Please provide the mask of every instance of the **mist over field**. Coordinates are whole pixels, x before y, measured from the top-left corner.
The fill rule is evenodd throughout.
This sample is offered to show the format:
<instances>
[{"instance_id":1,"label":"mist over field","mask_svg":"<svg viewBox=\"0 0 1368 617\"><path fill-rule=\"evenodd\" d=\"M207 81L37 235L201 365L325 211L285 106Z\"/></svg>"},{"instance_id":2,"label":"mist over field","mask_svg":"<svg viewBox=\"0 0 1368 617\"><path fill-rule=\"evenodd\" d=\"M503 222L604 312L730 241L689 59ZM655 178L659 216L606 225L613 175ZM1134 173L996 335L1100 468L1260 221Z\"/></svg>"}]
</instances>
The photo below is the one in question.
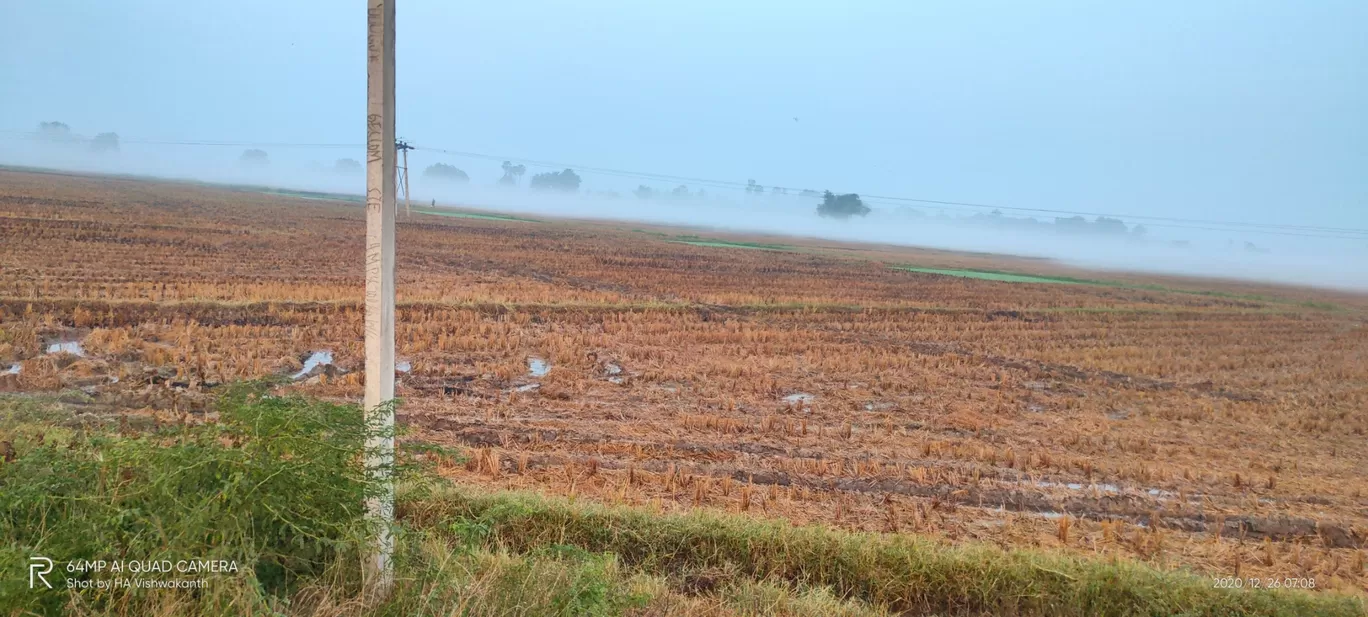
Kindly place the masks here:
<instances>
[{"instance_id":1,"label":"mist over field","mask_svg":"<svg viewBox=\"0 0 1368 617\"><path fill-rule=\"evenodd\" d=\"M1123 234L1071 233L1055 228L1055 215L1007 212L994 217L989 210L873 200L868 215L841 220L819 217L815 209L821 198L768 194L753 195L730 187L688 186L688 197L670 194L680 185L580 172L582 187L574 192L528 189L526 177L519 186L499 186L497 163L446 160L474 176L467 182L443 181L422 173L435 160L427 153L411 156L411 186L415 206L465 207L528 215L650 223L705 230L755 233L1048 258L1083 268L1227 278L1364 291L1368 289L1368 237L1337 238L1333 232L1287 230L1227 229L1197 224L1122 219L1129 229ZM164 145L124 144L118 152L95 152L79 137L71 143L54 144L35 139L0 141L0 164L206 182L359 195L364 191L364 168L337 168L337 159L361 160L361 153L343 149L280 149L267 152L267 163L254 166L241 161L244 148L232 146L201 148ZM655 189L649 198L633 194L643 185ZM527 178L547 169L528 169Z\"/></svg>"},{"instance_id":2,"label":"mist over field","mask_svg":"<svg viewBox=\"0 0 1368 617\"><path fill-rule=\"evenodd\" d=\"M1357 289L1368 288L1368 80L1362 77L1368 3L1344 0L1309 3L1225 0L1203 3L916 3L876 0L845 5L700 2L680 4L530 0L512 5L405 0L397 11L396 136L421 148L411 153L413 192L418 199L533 214L616 219L1047 257L1089 267L1233 277ZM364 174L332 169L339 158L362 159L361 147L303 148L299 144L360 144L363 140L365 11L314 0L286 3L250 0L221 5L152 0L100 3L53 0L4 8L10 36L0 37L0 82L17 95L0 99L0 162L359 194ZM1145 234L1052 233L1055 214L1038 210L1104 213ZM870 213L844 221L815 217L816 199L794 197L797 189L861 194ZM569 167L583 179L571 194L526 191L534 175ZM1041 222L965 220L992 210L894 202L870 194L1001 206L1004 219L1032 217ZM514 190L497 190L502 158L526 157L528 169ZM470 181L445 186L424 180L423 171L439 162L464 170ZM725 181L712 184L594 172L583 165ZM28 135L55 121L72 134L70 144L39 143ZM741 191L748 179L766 187L795 187L787 197ZM93 152L99 134L119 135L118 149ZM239 163L247 148L264 151L256 165ZM634 194L642 184L663 197L640 199ZM669 196L684 183L689 199ZM572 163L534 167L533 160ZM1130 220L1127 215L1184 220Z\"/></svg>"}]
</instances>

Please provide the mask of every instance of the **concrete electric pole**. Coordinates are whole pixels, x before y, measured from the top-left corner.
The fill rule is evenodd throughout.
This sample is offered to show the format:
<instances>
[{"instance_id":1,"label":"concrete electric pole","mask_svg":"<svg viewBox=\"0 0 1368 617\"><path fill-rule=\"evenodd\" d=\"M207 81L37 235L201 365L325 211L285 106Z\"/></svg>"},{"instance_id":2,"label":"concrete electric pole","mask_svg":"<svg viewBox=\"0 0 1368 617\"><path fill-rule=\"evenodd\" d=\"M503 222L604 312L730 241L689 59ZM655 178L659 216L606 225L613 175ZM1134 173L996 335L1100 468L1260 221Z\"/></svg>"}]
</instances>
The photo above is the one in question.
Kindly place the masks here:
<instances>
[{"instance_id":1,"label":"concrete electric pole","mask_svg":"<svg viewBox=\"0 0 1368 617\"><path fill-rule=\"evenodd\" d=\"M368 428L382 432L367 439L367 474L383 488L379 495L368 498L366 505L368 518L376 533L366 564L365 583L377 598L386 596L393 581L391 558L394 540L392 534L394 490L391 468L394 460L393 409L395 374L395 216L396 212L395 69L395 0L368 0L367 164L365 278L365 384L364 409Z\"/></svg>"},{"instance_id":2,"label":"concrete electric pole","mask_svg":"<svg viewBox=\"0 0 1368 617\"><path fill-rule=\"evenodd\" d=\"M402 190L402 194L405 200L406 214L406 218L411 218L411 196L409 192L409 179L407 157L407 152L415 148L401 140L396 143L396 148L402 157L402 160L399 165L397 177L397 189Z\"/></svg>"}]
</instances>

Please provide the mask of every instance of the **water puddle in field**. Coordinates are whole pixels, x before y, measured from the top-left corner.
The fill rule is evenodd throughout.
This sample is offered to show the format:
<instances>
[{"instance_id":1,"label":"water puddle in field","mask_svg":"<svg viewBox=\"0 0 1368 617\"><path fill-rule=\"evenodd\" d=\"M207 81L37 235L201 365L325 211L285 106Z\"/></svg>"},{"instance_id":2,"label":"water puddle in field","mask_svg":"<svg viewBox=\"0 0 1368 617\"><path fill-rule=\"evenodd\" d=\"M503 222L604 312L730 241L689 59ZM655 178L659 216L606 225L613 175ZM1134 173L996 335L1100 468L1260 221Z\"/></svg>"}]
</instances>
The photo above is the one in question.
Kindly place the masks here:
<instances>
[{"instance_id":1,"label":"water puddle in field","mask_svg":"<svg viewBox=\"0 0 1368 617\"><path fill-rule=\"evenodd\" d=\"M1094 485L1079 483L1060 483L1044 481L1035 481L1034 485L1040 488L1062 488L1075 491L1091 490L1094 486L1101 492L1112 494L1118 494L1122 492L1121 488L1114 484L1103 483ZM1171 491L1155 488L1137 489L1152 497L1165 498L1177 497L1179 495Z\"/></svg>"},{"instance_id":2,"label":"water puddle in field","mask_svg":"<svg viewBox=\"0 0 1368 617\"><path fill-rule=\"evenodd\" d=\"M534 377L543 377L547 375L551 369L551 364L547 361L543 359L534 357L530 357L527 361L530 375Z\"/></svg>"},{"instance_id":3,"label":"water puddle in field","mask_svg":"<svg viewBox=\"0 0 1368 617\"><path fill-rule=\"evenodd\" d=\"M333 354L331 350L314 351L305 361L302 369L292 376L293 379L300 379L307 375L316 368L323 365L329 365L333 363Z\"/></svg>"},{"instance_id":4,"label":"water puddle in field","mask_svg":"<svg viewBox=\"0 0 1368 617\"><path fill-rule=\"evenodd\" d=\"M540 384L534 384L528 384L516 387L512 391L519 392L529 392L537 390L540 388Z\"/></svg>"},{"instance_id":5,"label":"water puddle in field","mask_svg":"<svg viewBox=\"0 0 1368 617\"><path fill-rule=\"evenodd\" d=\"M85 351L79 341L58 341L49 344L46 349L46 353L50 354L61 353L67 353L81 357L86 355Z\"/></svg>"},{"instance_id":6,"label":"water puddle in field","mask_svg":"<svg viewBox=\"0 0 1368 617\"><path fill-rule=\"evenodd\" d=\"M782 400L788 403L807 404L815 400L815 395L800 392L800 393L791 394L784 397Z\"/></svg>"},{"instance_id":7,"label":"water puddle in field","mask_svg":"<svg viewBox=\"0 0 1368 617\"><path fill-rule=\"evenodd\" d=\"M1037 481L1032 484L1040 488L1063 488L1078 491L1090 489L1095 486L1099 491L1110 493L1120 493L1120 488L1113 484L1101 484L1065 483L1060 483L1045 481Z\"/></svg>"},{"instance_id":8,"label":"water puddle in field","mask_svg":"<svg viewBox=\"0 0 1368 617\"><path fill-rule=\"evenodd\" d=\"M607 375L613 376L620 375L623 371L622 367L615 363L609 363L605 365L605 371Z\"/></svg>"},{"instance_id":9,"label":"water puddle in field","mask_svg":"<svg viewBox=\"0 0 1368 617\"><path fill-rule=\"evenodd\" d=\"M396 363L396 371L402 373L409 373L412 369L412 365L410 361L405 360L401 360Z\"/></svg>"},{"instance_id":10,"label":"water puddle in field","mask_svg":"<svg viewBox=\"0 0 1368 617\"><path fill-rule=\"evenodd\" d=\"M6 372L7 374L16 375L21 373L22 367L19 363L15 363L8 368Z\"/></svg>"},{"instance_id":11,"label":"water puddle in field","mask_svg":"<svg viewBox=\"0 0 1368 617\"><path fill-rule=\"evenodd\" d=\"M1059 519L1067 515L1061 512L1048 510L1042 511L1021 510L1019 513L1032 516L1036 516L1048 519ZM1004 506L1000 505L996 508L996 512L1003 515L1009 511Z\"/></svg>"}]
</instances>

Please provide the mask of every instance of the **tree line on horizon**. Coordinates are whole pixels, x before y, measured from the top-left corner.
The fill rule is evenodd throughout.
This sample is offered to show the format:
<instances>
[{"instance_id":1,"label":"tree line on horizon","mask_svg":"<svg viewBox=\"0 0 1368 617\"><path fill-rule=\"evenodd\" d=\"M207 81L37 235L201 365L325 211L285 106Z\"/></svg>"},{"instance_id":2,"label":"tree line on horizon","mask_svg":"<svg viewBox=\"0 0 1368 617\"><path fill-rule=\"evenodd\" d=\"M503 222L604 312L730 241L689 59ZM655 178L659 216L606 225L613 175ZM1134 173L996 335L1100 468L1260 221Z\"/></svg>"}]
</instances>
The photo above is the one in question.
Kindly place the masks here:
<instances>
[{"instance_id":1,"label":"tree line on horizon","mask_svg":"<svg viewBox=\"0 0 1368 617\"><path fill-rule=\"evenodd\" d=\"M855 193L838 195L826 190L815 212L823 218L845 219L855 216L866 216L870 211ZM533 190L571 193L580 191L582 179L573 169L567 168L563 170L534 174L526 185ZM706 199L709 195L702 187L695 193L686 185L682 184L669 191L660 191L642 184L632 194L641 199L667 198L672 199ZM447 163L435 163L425 168L422 174L423 179L441 183L468 183L471 179L465 171ZM69 125L59 121L39 123L38 134L44 140L55 143L78 143L84 140L72 134ZM269 166L269 154L260 148L248 148L240 154L237 161L239 166L246 169L260 169ZM504 161L501 165L502 174L496 184L503 186L519 186L527 170L525 165ZM90 148L97 152L118 152L120 140L115 132L99 133L89 141ZM340 158L333 163L332 172L340 175L353 176L364 172L364 166L357 160L350 158ZM758 196L766 193L766 188L751 178L744 189L748 196ZM615 198L620 196L616 191L586 191L586 194L602 197ZM773 186L769 191L770 196L788 195L788 189ZM796 193L799 197L819 197L818 191L806 189Z\"/></svg>"},{"instance_id":2,"label":"tree line on horizon","mask_svg":"<svg viewBox=\"0 0 1368 617\"><path fill-rule=\"evenodd\" d=\"M37 133L40 139L52 143L75 145L87 142L90 149L95 152L117 152L119 148L119 138L117 133L111 132L99 133L89 140L72 132L68 124L58 121L40 122Z\"/></svg>"},{"instance_id":3,"label":"tree line on horizon","mask_svg":"<svg viewBox=\"0 0 1368 617\"><path fill-rule=\"evenodd\" d=\"M815 211L822 218L843 219L868 215L871 211L855 193L836 194L829 190L822 193L808 189L795 193L799 197L822 197ZM561 171L533 174L527 185L530 190L574 193L579 191L583 179L572 169L568 168ZM695 192L683 183L668 191L659 190L643 184L631 193L639 199L706 199L709 195L702 187ZM421 176L426 180L447 184L464 184L470 181L469 174L456 166L439 162L427 166ZM519 186L521 178L526 174L526 165L503 161L501 165L502 174L496 183L501 186ZM338 159L334 167L335 172L349 175L362 171L360 163L352 159ZM765 188L751 179L744 190L750 197L766 194ZM585 190L586 195L609 198L620 198L620 194L615 191L599 191ZM788 189L773 186L768 193L772 196L789 195ZM265 152L249 151L254 159L264 160ZM249 156L245 151L244 160Z\"/></svg>"},{"instance_id":4,"label":"tree line on horizon","mask_svg":"<svg viewBox=\"0 0 1368 617\"><path fill-rule=\"evenodd\" d=\"M1090 222L1082 216L1058 217L1052 222L1044 222L1031 218L1006 217L999 209L989 214L978 214L968 218L972 221L999 226L1030 227L1049 225L1061 233L1078 234L1144 237L1148 230L1142 225L1129 227L1119 219L1101 216ZM866 216L872 211L856 193L836 194L829 190L820 193L809 188L790 193L791 189L775 186L768 189L750 178L743 190L748 197L796 195L801 198L820 198L815 211L819 217L840 220ZM37 133L39 138L52 143L75 144L86 142L93 152L119 152L119 136L113 132L100 133L88 140L72 133L69 125L61 121L40 122ZM528 189L571 193L580 191L582 179L573 169L568 168L561 171L533 174L528 183ZM710 196L702 187L695 192L683 183L670 190L659 190L643 184L631 193L639 199L705 199ZM471 179L465 171L447 163L435 163L425 168L422 174L423 179L441 183L468 183ZM502 186L519 186L527 170L525 165L503 160L501 166L502 174L496 183ZM237 163L243 168L262 168L269 165L269 154L264 150L252 148L242 151ZM340 158L335 161L331 171L340 175L356 175L364 172L364 166L353 158ZM586 195L617 199L621 195L614 191L587 191Z\"/></svg>"}]
</instances>

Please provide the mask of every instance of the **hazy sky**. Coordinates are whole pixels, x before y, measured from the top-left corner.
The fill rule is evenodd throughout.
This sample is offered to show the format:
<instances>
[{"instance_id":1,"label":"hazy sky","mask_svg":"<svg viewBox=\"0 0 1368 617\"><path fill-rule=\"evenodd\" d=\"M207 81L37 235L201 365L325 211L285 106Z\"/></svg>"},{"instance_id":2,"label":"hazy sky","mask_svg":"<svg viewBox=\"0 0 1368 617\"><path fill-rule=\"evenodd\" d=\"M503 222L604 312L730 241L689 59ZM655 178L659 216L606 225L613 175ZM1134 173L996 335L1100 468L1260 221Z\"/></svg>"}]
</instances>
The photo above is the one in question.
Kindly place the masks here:
<instances>
[{"instance_id":1,"label":"hazy sky","mask_svg":"<svg viewBox=\"0 0 1368 617\"><path fill-rule=\"evenodd\" d=\"M1149 2L720 2L470 2L398 0L398 118L400 135L418 144L500 155L776 185L1036 207L1368 228L1368 3L1362 0ZM239 0L232 2L46 0L0 4L0 129L31 130L43 120L62 120L84 135L111 130L130 138L363 143L365 10L363 2ZM476 182L493 182L497 163L421 154L414 167L441 159L468 170ZM586 175L586 189L634 187L639 181ZM306 155L325 162L338 154L316 151Z\"/></svg>"}]
</instances>

